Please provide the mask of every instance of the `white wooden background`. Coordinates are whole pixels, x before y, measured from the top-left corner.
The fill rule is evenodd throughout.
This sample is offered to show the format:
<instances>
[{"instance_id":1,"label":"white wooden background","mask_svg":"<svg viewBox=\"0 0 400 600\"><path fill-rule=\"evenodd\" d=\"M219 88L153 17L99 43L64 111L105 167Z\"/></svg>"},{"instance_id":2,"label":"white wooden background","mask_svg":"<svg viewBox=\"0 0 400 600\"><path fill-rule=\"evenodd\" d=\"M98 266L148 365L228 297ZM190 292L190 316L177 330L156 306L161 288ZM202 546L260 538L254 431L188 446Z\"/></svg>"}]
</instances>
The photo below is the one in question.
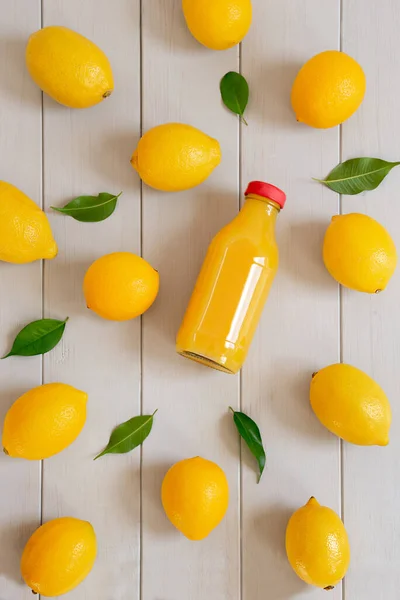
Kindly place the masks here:
<instances>
[{"instance_id":1,"label":"white wooden background","mask_svg":"<svg viewBox=\"0 0 400 600\"><path fill-rule=\"evenodd\" d=\"M291 571L284 552L284 532L289 515L312 495L342 514L351 540L352 563L344 583L329 594L332 600L398 600L400 594L400 410L399 406L400 270L384 294L372 297L339 289L322 266L321 253L322 236L331 216L338 212L366 212L387 226L400 248L399 174L396 170L378 190L362 197L339 197L310 180L326 174L341 159L364 155L400 160L399 0L267 0L254 0L254 24L242 47L218 53L204 49L188 33L177 0L0 0L0 178L17 185L47 210L60 248L56 261L20 266L0 264L0 350L3 355L20 327L39 317L70 318L62 344L43 358L12 358L0 363L0 423L12 402L24 391L43 382L64 381L89 392L88 423L76 444L42 465L0 457L0 600L24 600L32 597L19 578L19 560L24 543L40 522L66 514L92 521L99 539L99 558L89 578L68 597L75 600L326 600L327 593L304 585ZM237 212L244 187L250 179L265 179L285 189L289 199L279 218L280 270L242 376L231 377L183 360L174 353L174 338L211 236ZM115 92L109 100L90 110L72 112L40 94L24 67L24 47L31 32L50 24L68 25L98 43L110 58L115 74ZM309 408L308 389L311 372L341 359L365 370L382 384L392 401L394 420L389 448L362 448L340 443L320 425ZM143 129L171 120L193 124L221 141L223 162L205 184L189 192L168 195L143 187L128 162ZM360 62L367 74L368 92L360 111L342 127L320 132L297 124L289 106L290 88L299 66L317 52L341 47ZM202 543L189 542L168 523L160 503L160 485L167 468L178 460L199 454L220 464L229 478L232 499L225 521ZM86 310L81 289L84 271L96 257L117 249L141 253L161 274L159 299L142 319L120 324L101 320ZM141 450L92 462L115 425L139 413L159 408L153 432ZM76 195L125 190L115 214L102 224L84 224L51 212L50 205L61 205ZM261 484L257 486L253 463L239 443L227 406L240 406L260 424L267 452L267 468ZM218 82L227 71L241 69L252 89L246 128L222 107Z\"/></svg>"}]
</instances>

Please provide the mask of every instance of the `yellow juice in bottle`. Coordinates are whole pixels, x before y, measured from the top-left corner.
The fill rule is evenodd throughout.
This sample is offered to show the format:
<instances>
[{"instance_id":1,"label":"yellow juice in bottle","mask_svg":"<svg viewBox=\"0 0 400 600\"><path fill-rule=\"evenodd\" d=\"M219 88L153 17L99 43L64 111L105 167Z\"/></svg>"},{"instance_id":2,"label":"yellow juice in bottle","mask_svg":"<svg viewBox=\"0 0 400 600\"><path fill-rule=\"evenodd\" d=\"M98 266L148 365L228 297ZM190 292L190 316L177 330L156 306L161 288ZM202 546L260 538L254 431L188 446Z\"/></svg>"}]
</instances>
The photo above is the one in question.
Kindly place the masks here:
<instances>
[{"instance_id":1,"label":"yellow juice in bottle","mask_svg":"<svg viewBox=\"0 0 400 600\"><path fill-rule=\"evenodd\" d=\"M210 245L181 326L177 336L177 352L186 357L218 370L233 374L239 371L245 360L265 303L278 268L279 258L278 249L275 238L275 228L276 218L286 199L284 192L272 185L261 182L251 182L246 191L246 199L243 207L237 216L216 235Z\"/></svg>"}]
</instances>

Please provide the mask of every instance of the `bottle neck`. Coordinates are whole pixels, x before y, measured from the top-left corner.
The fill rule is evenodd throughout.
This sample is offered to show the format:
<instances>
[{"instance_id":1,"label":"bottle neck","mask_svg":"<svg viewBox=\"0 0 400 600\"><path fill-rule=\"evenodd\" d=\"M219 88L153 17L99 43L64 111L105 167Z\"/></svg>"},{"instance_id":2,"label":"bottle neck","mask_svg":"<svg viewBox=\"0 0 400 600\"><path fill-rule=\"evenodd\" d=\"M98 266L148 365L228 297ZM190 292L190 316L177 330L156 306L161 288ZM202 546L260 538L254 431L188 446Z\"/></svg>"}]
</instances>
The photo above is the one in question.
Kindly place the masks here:
<instances>
[{"instance_id":1,"label":"bottle neck","mask_svg":"<svg viewBox=\"0 0 400 600\"><path fill-rule=\"evenodd\" d=\"M247 231L248 235L254 240L258 239L263 240L268 239L275 239L275 234L276 218L279 212L280 208L275 202L260 196L249 194L246 198L242 208L235 219L243 232Z\"/></svg>"},{"instance_id":2,"label":"bottle neck","mask_svg":"<svg viewBox=\"0 0 400 600\"><path fill-rule=\"evenodd\" d=\"M245 217L253 216L251 217L265 221L266 220L275 226L276 218L280 211L280 206L275 202L264 197L253 194L249 194L246 198L240 213Z\"/></svg>"}]
</instances>

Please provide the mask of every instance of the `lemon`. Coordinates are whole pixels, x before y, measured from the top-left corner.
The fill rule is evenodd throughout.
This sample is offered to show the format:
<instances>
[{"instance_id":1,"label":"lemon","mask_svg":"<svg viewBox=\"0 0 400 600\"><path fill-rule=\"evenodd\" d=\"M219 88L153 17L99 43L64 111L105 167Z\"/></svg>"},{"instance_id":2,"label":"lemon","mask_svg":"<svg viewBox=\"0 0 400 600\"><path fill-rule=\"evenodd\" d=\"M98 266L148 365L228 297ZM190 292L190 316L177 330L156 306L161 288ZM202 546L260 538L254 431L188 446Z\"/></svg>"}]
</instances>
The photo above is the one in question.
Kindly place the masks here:
<instances>
[{"instance_id":1,"label":"lemon","mask_svg":"<svg viewBox=\"0 0 400 600\"><path fill-rule=\"evenodd\" d=\"M26 50L26 64L31 77L41 90L61 104L71 108L86 108L98 104L112 93L114 86L112 70L109 61L103 52L92 42L78 33L65 27L57 26L49 26L38 31L30 36Z\"/></svg>"},{"instance_id":2,"label":"lemon","mask_svg":"<svg viewBox=\"0 0 400 600\"><path fill-rule=\"evenodd\" d=\"M221 160L221 152L219 142L191 126L178 123L170 123L153 127L141 138L131 160L131 164L136 170L143 181L149 186L162 191L180 191L192 188L204 182Z\"/></svg>"},{"instance_id":3,"label":"lemon","mask_svg":"<svg viewBox=\"0 0 400 600\"><path fill-rule=\"evenodd\" d=\"M208 536L213 529L221 522L228 508L229 496L229 489L226 477L222 469L215 463L199 457L182 460L171 467L165 476L162 486L162 503L167 516L173 525L190 540L201 540Z\"/></svg>"},{"instance_id":4,"label":"lemon","mask_svg":"<svg viewBox=\"0 0 400 600\"><path fill-rule=\"evenodd\" d=\"M335 51L326 51L316 55L303 65L298 74L293 85L291 95L292 106L298 121L316 128L328 128L336 126L347 120L360 106L364 98L366 87L366 80L363 70L355 60L343 52Z\"/></svg>"},{"instance_id":5,"label":"lemon","mask_svg":"<svg viewBox=\"0 0 400 600\"><path fill-rule=\"evenodd\" d=\"M32 389L18 398L7 412L4 423L2 442L5 453L12 457L24 458L30 460L41 460L52 456L62 451L77 438L84 426L86 419L86 406L88 395L67 384L59 383L50 383Z\"/></svg>"},{"instance_id":6,"label":"lemon","mask_svg":"<svg viewBox=\"0 0 400 600\"><path fill-rule=\"evenodd\" d=\"M232 47L240 43L248 32L252 21L252 5L251 0L182 0L182 6L187 25L191 33L197 41L209 48L215 50L224 50Z\"/></svg>"},{"instance_id":7,"label":"lemon","mask_svg":"<svg viewBox=\"0 0 400 600\"><path fill-rule=\"evenodd\" d=\"M389 234L382 225L367 215L355 213L334 216L326 232L323 245L323 259L327 269L334 279L344 286L362 292L377 293L385 289L395 270L397 263L397 254L395 245Z\"/></svg>"},{"instance_id":8,"label":"lemon","mask_svg":"<svg viewBox=\"0 0 400 600\"><path fill-rule=\"evenodd\" d=\"M97 259L89 268L85 276L83 286L87 307L105 319L120 321L130 320L144 313L153 303L157 296L159 288L159 274L149 263L139 256L128 252L116 252Z\"/></svg>"},{"instance_id":9,"label":"lemon","mask_svg":"<svg viewBox=\"0 0 400 600\"><path fill-rule=\"evenodd\" d=\"M57 245L53 237L47 217L37 204L12 184L0 180L0 260L11 263L28 263L40 259L53 259L57 254Z\"/></svg>"},{"instance_id":10,"label":"lemon","mask_svg":"<svg viewBox=\"0 0 400 600\"><path fill-rule=\"evenodd\" d=\"M307 583L325 589L331 589L340 582L345 575L350 561L350 550L348 538L345 528L340 518L332 509L320 505L315 498L311 497L307 504L295 512L289 520L286 531L286 550L289 561L293 569L300 578Z\"/></svg>"},{"instance_id":11,"label":"lemon","mask_svg":"<svg viewBox=\"0 0 400 600\"><path fill-rule=\"evenodd\" d=\"M70 517L65 517L52 520L43 525L36 530L26 544L21 561L21 573L24 580L34 593L47 597L57 597L70 591L76 587L87 577L95 562L97 551L96 536L92 525L88 522Z\"/></svg>"},{"instance_id":12,"label":"lemon","mask_svg":"<svg viewBox=\"0 0 400 600\"><path fill-rule=\"evenodd\" d=\"M381 387L371 378L361 370L346 364L334 364L321 370L313 376L310 387L310 399L311 405L320 422L330 431L350 443L361 445L375 445L386 446L389 441L389 431L391 423L391 410L389 402Z\"/></svg>"}]
</instances>

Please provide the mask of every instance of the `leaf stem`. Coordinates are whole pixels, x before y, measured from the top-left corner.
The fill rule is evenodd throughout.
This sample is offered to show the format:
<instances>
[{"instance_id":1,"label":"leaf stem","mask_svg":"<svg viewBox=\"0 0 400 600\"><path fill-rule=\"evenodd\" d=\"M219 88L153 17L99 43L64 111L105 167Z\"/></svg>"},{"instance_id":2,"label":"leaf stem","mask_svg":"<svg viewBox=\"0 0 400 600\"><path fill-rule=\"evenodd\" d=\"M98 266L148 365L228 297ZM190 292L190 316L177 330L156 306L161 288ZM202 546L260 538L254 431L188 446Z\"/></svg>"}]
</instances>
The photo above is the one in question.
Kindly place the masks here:
<instances>
[{"instance_id":1,"label":"leaf stem","mask_svg":"<svg viewBox=\"0 0 400 600\"><path fill-rule=\"evenodd\" d=\"M230 406L229 405L229 409L234 415L235 413L234 409Z\"/></svg>"},{"instance_id":2,"label":"leaf stem","mask_svg":"<svg viewBox=\"0 0 400 600\"><path fill-rule=\"evenodd\" d=\"M246 120L243 115L240 115L240 118L243 123L247 126L248 126L248 122Z\"/></svg>"},{"instance_id":3,"label":"leaf stem","mask_svg":"<svg viewBox=\"0 0 400 600\"><path fill-rule=\"evenodd\" d=\"M93 459L95 461L106 454L106 449L105 449Z\"/></svg>"}]
</instances>

